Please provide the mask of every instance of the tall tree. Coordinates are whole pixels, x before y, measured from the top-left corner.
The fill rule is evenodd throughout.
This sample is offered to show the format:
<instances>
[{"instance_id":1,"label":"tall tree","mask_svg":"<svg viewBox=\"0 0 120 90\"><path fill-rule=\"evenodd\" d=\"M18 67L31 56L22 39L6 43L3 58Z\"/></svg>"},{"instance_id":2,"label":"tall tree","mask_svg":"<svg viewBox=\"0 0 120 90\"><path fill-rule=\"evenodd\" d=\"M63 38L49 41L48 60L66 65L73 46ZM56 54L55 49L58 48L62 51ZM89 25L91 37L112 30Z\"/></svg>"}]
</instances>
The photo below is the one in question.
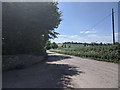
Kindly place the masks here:
<instances>
[{"instance_id":1,"label":"tall tree","mask_svg":"<svg viewBox=\"0 0 120 90\"><path fill-rule=\"evenodd\" d=\"M58 3L56 2L19 2L3 2L2 8L3 24L3 30L2 34L3 42L3 54L36 54L45 53L45 49L44 48L47 41L51 38L56 38L57 32L55 32L55 27L56 29L59 25L61 20L61 12L60 12L58 7L57 6Z\"/></svg>"}]
</instances>

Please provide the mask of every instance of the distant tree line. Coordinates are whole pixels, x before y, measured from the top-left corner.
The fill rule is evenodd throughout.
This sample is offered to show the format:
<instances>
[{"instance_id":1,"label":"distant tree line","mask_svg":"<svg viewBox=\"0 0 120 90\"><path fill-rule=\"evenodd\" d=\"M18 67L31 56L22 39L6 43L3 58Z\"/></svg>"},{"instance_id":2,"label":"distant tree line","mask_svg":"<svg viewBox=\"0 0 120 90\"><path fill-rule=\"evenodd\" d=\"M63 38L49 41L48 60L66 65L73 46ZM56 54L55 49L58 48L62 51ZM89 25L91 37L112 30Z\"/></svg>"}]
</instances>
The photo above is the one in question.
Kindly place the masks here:
<instances>
[{"instance_id":1,"label":"distant tree line","mask_svg":"<svg viewBox=\"0 0 120 90\"><path fill-rule=\"evenodd\" d=\"M86 43L76 42L72 42L74 41L70 42L64 42L62 46L62 47L66 48L67 46L65 45L68 45L69 49L71 47L70 44L78 45L91 46L104 45L111 45L111 43L105 43L99 42L101 43L94 42L88 43L84 42ZM119 44L117 41L115 44Z\"/></svg>"},{"instance_id":2,"label":"distant tree line","mask_svg":"<svg viewBox=\"0 0 120 90\"><path fill-rule=\"evenodd\" d=\"M42 55L46 53L45 50L45 46L48 40L52 38L52 39L57 37L58 33L55 30L59 25L61 21L61 12L57 10L59 10L59 8L57 6L58 3L56 2L3 2L2 5L3 12L2 13L2 47L2 53L3 55L18 54L33 54L38 55L42 54Z\"/></svg>"}]
</instances>

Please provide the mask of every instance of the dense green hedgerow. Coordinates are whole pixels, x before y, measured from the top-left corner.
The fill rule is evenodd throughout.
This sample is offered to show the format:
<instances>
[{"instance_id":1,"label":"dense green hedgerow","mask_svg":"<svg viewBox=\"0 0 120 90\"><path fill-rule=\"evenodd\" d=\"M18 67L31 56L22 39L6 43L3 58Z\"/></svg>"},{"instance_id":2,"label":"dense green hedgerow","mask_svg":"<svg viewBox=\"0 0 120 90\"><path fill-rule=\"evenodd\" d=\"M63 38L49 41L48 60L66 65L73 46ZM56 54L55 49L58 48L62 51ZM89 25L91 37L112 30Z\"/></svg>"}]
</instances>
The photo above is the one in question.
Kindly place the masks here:
<instances>
[{"instance_id":1,"label":"dense green hedgerow","mask_svg":"<svg viewBox=\"0 0 120 90\"><path fill-rule=\"evenodd\" d=\"M119 58L118 55L118 45L117 44L115 45L107 45L93 46L83 46L77 47L67 48L63 48L51 50L53 51L64 54L67 54L81 57L90 58L103 61L111 62L118 63L120 60L117 58Z\"/></svg>"}]
</instances>

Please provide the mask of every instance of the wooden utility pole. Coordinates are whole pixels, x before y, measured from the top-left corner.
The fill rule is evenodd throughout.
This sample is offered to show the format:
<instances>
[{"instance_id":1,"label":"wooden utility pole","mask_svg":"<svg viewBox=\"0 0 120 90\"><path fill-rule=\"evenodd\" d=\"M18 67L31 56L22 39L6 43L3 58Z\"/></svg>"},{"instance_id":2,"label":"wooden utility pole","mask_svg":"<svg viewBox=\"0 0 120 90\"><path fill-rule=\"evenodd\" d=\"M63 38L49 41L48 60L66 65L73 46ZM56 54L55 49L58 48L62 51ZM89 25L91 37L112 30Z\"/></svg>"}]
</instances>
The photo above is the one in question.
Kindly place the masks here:
<instances>
[{"instance_id":1,"label":"wooden utility pole","mask_svg":"<svg viewBox=\"0 0 120 90\"><path fill-rule=\"evenodd\" d=\"M114 11L112 7L112 23L113 35L113 44L115 44L115 40L114 27Z\"/></svg>"}]
</instances>

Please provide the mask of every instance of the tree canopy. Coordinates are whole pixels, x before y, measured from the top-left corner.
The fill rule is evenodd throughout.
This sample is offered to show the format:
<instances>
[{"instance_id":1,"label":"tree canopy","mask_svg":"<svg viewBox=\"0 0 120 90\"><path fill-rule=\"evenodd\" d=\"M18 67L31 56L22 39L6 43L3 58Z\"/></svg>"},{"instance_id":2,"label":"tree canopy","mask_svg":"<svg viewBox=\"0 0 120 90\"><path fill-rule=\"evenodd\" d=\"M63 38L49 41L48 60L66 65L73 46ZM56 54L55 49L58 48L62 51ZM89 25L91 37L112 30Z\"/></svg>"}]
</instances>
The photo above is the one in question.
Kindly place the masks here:
<instances>
[{"instance_id":1,"label":"tree canopy","mask_svg":"<svg viewBox=\"0 0 120 90\"><path fill-rule=\"evenodd\" d=\"M46 44L46 48L47 50L51 49L55 49L59 47L58 46L55 42L51 43L49 40Z\"/></svg>"},{"instance_id":2,"label":"tree canopy","mask_svg":"<svg viewBox=\"0 0 120 90\"><path fill-rule=\"evenodd\" d=\"M41 51L42 54L45 53L45 46L47 41L52 38L56 38L57 33L58 34L55 30L56 27L57 29L61 21L61 12L60 12L58 7L57 6L58 3L56 2L3 2L2 8L3 10L2 14L3 18L2 25L2 32L3 50L3 54L37 54L39 55Z\"/></svg>"}]
</instances>

